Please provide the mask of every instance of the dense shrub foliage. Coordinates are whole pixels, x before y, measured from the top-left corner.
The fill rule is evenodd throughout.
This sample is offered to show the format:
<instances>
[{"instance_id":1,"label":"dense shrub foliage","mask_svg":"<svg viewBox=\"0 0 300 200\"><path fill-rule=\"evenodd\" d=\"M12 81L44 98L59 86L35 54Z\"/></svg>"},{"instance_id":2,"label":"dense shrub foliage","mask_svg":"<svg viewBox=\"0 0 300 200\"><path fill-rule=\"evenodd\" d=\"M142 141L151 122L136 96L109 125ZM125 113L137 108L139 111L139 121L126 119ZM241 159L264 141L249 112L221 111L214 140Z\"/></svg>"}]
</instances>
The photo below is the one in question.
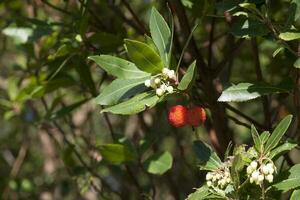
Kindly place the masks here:
<instances>
[{"instance_id":1,"label":"dense shrub foliage","mask_svg":"<svg viewBox=\"0 0 300 200\"><path fill-rule=\"evenodd\" d=\"M300 117L300 0L294 0L197 0L152 1L102 0L5 0L0 2L1 51L0 94L1 129L0 136L0 189L1 199L185 199L190 200L213 199L233 199L237 200L260 199L284 199L299 200L300 194L300 159L299 155Z\"/></svg>"}]
</instances>

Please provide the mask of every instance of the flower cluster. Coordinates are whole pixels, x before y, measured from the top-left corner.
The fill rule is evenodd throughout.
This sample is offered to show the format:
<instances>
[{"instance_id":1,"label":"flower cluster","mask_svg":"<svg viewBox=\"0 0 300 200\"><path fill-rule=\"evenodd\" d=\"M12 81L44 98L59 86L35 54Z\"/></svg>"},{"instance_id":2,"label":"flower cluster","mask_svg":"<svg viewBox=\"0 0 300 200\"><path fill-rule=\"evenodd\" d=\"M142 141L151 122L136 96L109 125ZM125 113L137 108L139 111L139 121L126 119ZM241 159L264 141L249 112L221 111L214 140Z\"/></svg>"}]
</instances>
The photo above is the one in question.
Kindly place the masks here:
<instances>
[{"instance_id":1,"label":"flower cluster","mask_svg":"<svg viewBox=\"0 0 300 200\"><path fill-rule=\"evenodd\" d=\"M249 178L250 176L250 183L254 183L253 182L258 185L259 185L265 180L266 180L271 183L272 181L273 183L273 173L274 173L276 169L275 165L271 162L263 164L262 163L259 167L257 161L252 161L248 167L247 168L247 173Z\"/></svg>"},{"instance_id":2,"label":"flower cluster","mask_svg":"<svg viewBox=\"0 0 300 200\"><path fill-rule=\"evenodd\" d=\"M169 93L173 93L174 89L172 85L170 84L175 81L176 81L176 75L174 70L171 70L167 68L163 68L162 73L157 75L158 76L150 77L152 78L145 81L145 85L146 87L150 87L156 90L156 94L161 97L164 93L168 92Z\"/></svg>"},{"instance_id":3,"label":"flower cluster","mask_svg":"<svg viewBox=\"0 0 300 200\"><path fill-rule=\"evenodd\" d=\"M232 182L229 170L228 168L224 168L224 169L211 172L209 172L206 174L207 186L210 187L217 187L221 189L225 188L228 184Z\"/></svg>"}]
</instances>

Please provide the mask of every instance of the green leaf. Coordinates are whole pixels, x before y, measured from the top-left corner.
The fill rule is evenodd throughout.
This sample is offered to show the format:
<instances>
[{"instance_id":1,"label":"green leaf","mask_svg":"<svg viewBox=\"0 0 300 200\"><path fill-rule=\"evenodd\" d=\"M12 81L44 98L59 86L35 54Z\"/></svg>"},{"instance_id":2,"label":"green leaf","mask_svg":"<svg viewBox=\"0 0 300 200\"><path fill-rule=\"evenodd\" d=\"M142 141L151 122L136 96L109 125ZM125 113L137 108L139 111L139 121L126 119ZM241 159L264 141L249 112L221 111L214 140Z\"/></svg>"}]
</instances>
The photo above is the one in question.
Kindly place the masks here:
<instances>
[{"instance_id":1,"label":"green leaf","mask_svg":"<svg viewBox=\"0 0 300 200\"><path fill-rule=\"evenodd\" d=\"M100 112L110 112L116 114L129 115L138 113L145 110L148 107L153 107L158 102L159 98L159 97L152 92L146 92L135 96L127 101L121 103L104 109Z\"/></svg>"},{"instance_id":2,"label":"green leaf","mask_svg":"<svg viewBox=\"0 0 300 200\"><path fill-rule=\"evenodd\" d=\"M110 162L115 164L119 164L125 162L132 161L136 159L136 156L134 152L130 151L130 150L126 145L122 144L105 144L100 146L99 145L99 150L103 158L104 159Z\"/></svg>"},{"instance_id":3,"label":"green leaf","mask_svg":"<svg viewBox=\"0 0 300 200\"><path fill-rule=\"evenodd\" d=\"M104 89L100 94L100 95L95 98L96 103L102 105L113 105L119 103L121 100L129 98L136 94L137 94L146 90L146 88L144 84L144 82L148 77L147 78L133 79L118 79L114 80L111 84L104 88Z\"/></svg>"},{"instance_id":4,"label":"green leaf","mask_svg":"<svg viewBox=\"0 0 300 200\"><path fill-rule=\"evenodd\" d=\"M294 190L290 198L290 200L298 200L300 196L300 189L296 190Z\"/></svg>"},{"instance_id":5,"label":"green leaf","mask_svg":"<svg viewBox=\"0 0 300 200\"><path fill-rule=\"evenodd\" d=\"M287 179L283 180L278 183L273 184L272 187L276 188L278 190L282 190L284 192L288 191L292 189L296 188L300 186L300 164L296 164L287 171L288 176Z\"/></svg>"},{"instance_id":6,"label":"green leaf","mask_svg":"<svg viewBox=\"0 0 300 200\"><path fill-rule=\"evenodd\" d=\"M265 83L239 83L239 84L231 86L224 90L218 100L220 102L227 102L236 101L238 102L251 100L259 97L265 95L277 93L287 93L292 90L293 86L289 83L282 83L276 86L273 86L269 84Z\"/></svg>"},{"instance_id":7,"label":"green leaf","mask_svg":"<svg viewBox=\"0 0 300 200\"><path fill-rule=\"evenodd\" d=\"M279 36L280 39L287 41L295 40L300 39L300 32L283 32L285 33L280 33Z\"/></svg>"},{"instance_id":8,"label":"green leaf","mask_svg":"<svg viewBox=\"0 0 300 200\"><path fill-rule=\"evenodd\" d=\"M241 154L237 154L236 156L235 154L232 164L231 173L233 181L234 184L237 189L240 184L240 177L239 172L242 170L246 163L244 162Z\"/></svg>"},{"instance_id":9,"label":"green leaf","mask_svg":"<svg viewBox=\"0 0 300 200\"><path fill-rule=\"evenodd\" d=\"M278 158L278 157L287 152L291 150L297 146L297 143L285 142L285 143L277 147L271 151L268 157L268 158L273 159L276 157Z\"/></svg>"},{"instance_id":10,"label":"green leaf","mask_svg":"<svg viewBox=\"0 0 300 200\"><path fill-rule=\"evenodd\" d=\"M294 66L294 67L300 69L300 58L299 58L295 61Z\"/></svg>"},{"instance_id":11,"label":"green leaf","mask_svg":"<svg viewBox=\"0 0 300 200\"><path fill-rule=\"evenodd\" d=\"M131 60L135 63L137 67L143 71L150 73L156 74L157 73L161 73L162 69L163 69L164 65L161 59L157 53L151 47L144 43L138 41L125 39L125 42L128 54Z\"/></svg>"},{"instance_id":12,"label":"green leaf","mask_svg":"<svg viewBox=\"0 0 300 200\"><path fill-rule=\"evenodd\" d=\"M267 35L269 31L264 24L256 20L244 18L242 19L241 17L241 19L233 24L229 31L231 33L235 36L240 37L249 37L262 36Z\"/></svg>"},{"instance_id":13,"label":"green leaf","mask_svg":"<svg viewBox=\"0 0 300 200\"><path fill-rule=\"evenodd\" d=\"M265 131L259 136L262 144L263 146L265 144L270 136L270 132L269 131Z\"/></svg>"},{"instance_id":14,"label":"green leaf","mask_svg":"<svg viewBox=\"0 0 300 200\"><path fill-rule=\"evenodd\" d=\"M172 167L173 160L172 156L168 151L164 152L157 153L151 156L143 163L144 167L147 171L148 172L152 174L162 175Z\"/></svg>"},{"instance_id":15,"label":"green leaf","mask_svg":"<svg viewBox=\"0 0 300 200\"><path fill-rule=\"evenodd\" d=\"M282 51L285 49L282 47L277 48L273 53L272 56L273 58L277 55Z\"/></svg>"},{"instance_id":16,"label":"green leaf","mask_svg":"<svg viewBox=\"0 0 300 200\"><path fill-rule=\"evenodd\" d=\"M206 198L204 197L207 197L210 193L209 188L205 185L203 186L200 188L199 188L194 192L190 194L189 195L186 199L187 200L201 200Z\"/></svg>"},{"instance_id":17,"label":"green leaf","mask_svg":"<svg viewBox=\"0 0 300 200\"><path fill-rule=\"evenodd\" d=\"M254 125L252 123L251 128L251 132L253 140L255 145L254 145L256 150L259 152L262 152L262 143L258 133Z\"/></svg>"},{"instance_id":18,"label":"green leaf","mask_svg":"<svg viewBox=\"0 0 300 200\"><path fill-rule=\"evenodd\" d=\"M136 67L134 63L128 61L114 56L106 55L102 55L98 56L91 56L87 58L90 59L94 61L109 74L114 76L118 78L127 79L137 78L149 76L149 74L140 70Z\"/></svg>"},{"instance_id":19,"label":"green leaf","mask_svg":"<svg viewBox=\"0 0 300 200\"><path fill-rule=\"evenodd\" d=\"M195 152L197 156L200 161L200 168L204 170L214 170L218 169L221 165L221 163L222 163L220 159L217 155L208 145L203 142L199 140L198 140L193 143L193 147Z\"/></svg>"},{"instance_id":20,"label":"green leaf","mask_svg":"<svg viewBox=\"0 0 300 200\"><path fill-rule=\"evenodd\" d=\"M292 115L288 115L282 120L280 122L276 127L269 138L265 146L265 152L268 152L277 146L277 145L287 130L292 120Z\"/></svg>"},{"instance_id":21,"label":"green leaf","mask_svg":"<svg viewBox=\"0 0 300 200\"><path fill-rule=\"evenodd\" d=\"M295 10L293 13L294 15L294 19L293 17L294 21L295 21L299 19L300 15L300 0L292 0L291 2L291 6L293 6Z\"/></svg>"},{"instance_id":22,"label":"green leaf","mask_svg":"<svg viewBox=\"0 0 300 200\"><path fill-rule=\"evenodd\" d=\"M168 25L164 19L157 10L153 7L151 13L149 27L150 25L150 32L153 40L155 44L166 67L169 67L170 63L171 43L171 33L170 29Z\"/></svg>"},{"instance_id":23,"label":"green leaf","mask_svg":"<svg viewBox=\"0 0 300 200\"><path fill-rule=\"evenodd\" d=\"M178 86L178 89L181 90L186 90L192 86L193 82L193 81L195 78L196 73L195 73L197 68L196 65L196 61L194 61L189 67L186 72L182 79L181 80Z\"/></svg>"}]
</instances>

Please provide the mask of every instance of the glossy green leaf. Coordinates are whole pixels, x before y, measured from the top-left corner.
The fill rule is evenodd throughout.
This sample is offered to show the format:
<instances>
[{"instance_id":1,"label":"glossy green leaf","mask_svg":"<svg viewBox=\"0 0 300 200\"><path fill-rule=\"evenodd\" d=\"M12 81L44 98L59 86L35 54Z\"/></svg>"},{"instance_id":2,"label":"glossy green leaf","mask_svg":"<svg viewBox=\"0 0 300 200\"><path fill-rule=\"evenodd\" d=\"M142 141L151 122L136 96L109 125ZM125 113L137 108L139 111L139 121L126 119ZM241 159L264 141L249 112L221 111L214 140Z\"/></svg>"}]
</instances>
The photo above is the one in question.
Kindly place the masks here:
<instances>
[{"instance_id":1,"label":"glossy green leaf","mask_svg":"<svg viewBox=\"0 0 300 200\"><path fill-rule=\"evenodd\" d=\"M285 153L291 150L297 146L297 143L285 142L286 143L282 144L271 151L268 157L268 158L273 159L280 156Z\"/></svg>"},{"instance_id":2,"label":"glossy green leaf","mask_svg":"<svg viewBox=\"0 0 300 200\"><path fill-rule=\"evenodd\" d=\"M253 124L251 126L251 132L254 143L255 148L258 152L262 152L262 143L260 138L258 132Z\"/></svg>"},{"instance_id":3,"label":"glossy green leaf","mask_svg":"<svg viewBox=\"0 0 300 200\"><path fill-rule=\"evenodd\" d=\"M279 39L280 38L283 40L288 41L300 39L300 32L283 32L285 33L280 33L279 35Z\"/></svg>"},{"instance_id":4,"label":"glossy green leaf","mask_svg":"<svg viewBox=\"0 0 300 200\"><path fill-rule=\"evenodd\" d=\"M100 95L95 98L96 103L102 105L112 105L116 104L122 100L125 99L129 98L136 94L137 94L146 90L146 88L144 84L144 82L148 77L147 78L131 79L118 79L114 80L111 84L104 88L104 89L100 94Z\"/></svg>"},{"instance_id":5,"label":"glossy green leaf","mask_svg":"<svg viewBox=\"0 0 300 200\"><path fill-rule=\"evenodd\" d=\"M88 57L95 62L108 73L118 78L127 79L137 78L149 76L149 74L145 72L142 71L136 67L134 63L128 61L114 56L106 55L102 55L98 56L92 56Z\"/></svg>"},{"instance_id":6,"label":"glossy green leaf","mask_svg":"<svg viewBox=\"0 0 300 200\"><path fill-rule=\"evenodd\" d=\"M110 112L115 114L128 115L135 114L145 110L147 108L152 108L158 102L159 98L157 95L152 92L146 92L137 95L129 100L113 106L106 108L100 112Z\"/></svg>"},{"instance_id":7,"label":"glossy green leaf","mask_svg":"<svg viewBox=\"0 0 300 200\"><path fill-rule=\"evenodd\" d=\"M130 150L126 145L122 144L106 144L99 146L99 150L103 159L115 164L119 164L121 163L135 160L136 156L134 152L130 151Z\"/></svg>"},{"instance_id":8,"label":"glossy green leaf","mask_svg":"<svg viewBox=\"0 0 300 200\"><path fill-rule=\"evenodd\" d=\"M275 183L272 187L277 189L278 190L282 190L284 192L288 191L295 188L300 187L300 164L296 164L287 171L288 177L284 180L280 181L279 183Z\"/></svg>"},{"instance_id":9,"label":"glossy green leaf","mask_svg":"<svg viewBox=\"0 0 300 200\"><path fill-rule=\"evenodd\" d=\"M125 43L128 54L130 58L135 64L137 67L143 71L150 73L156 74L157 73L161 73L162 69L163 69L164 65L159 55L148 45L138 41L125 39Z\"/></svg>"},{"instance_id":10,"label":"glossy green leaf","mask_svg":"<svg viewBox=\"0 0 300 200\"><path fill-rule=\"evenodd\" d=\"M236 188L237 187L240 185L240 174L239 174L240 172L246 164L243 160L242 156L241 154L237 154L236 156L235 154L232 164L231 171L231 175L233 182Z\"/></svg>"},{"instance_id":11,"label":"glossy green leaf","mask_svg":"<svg viewBox=\"0 0 300 200\"><path fill-rule=\"evenodd\" d=\"M195 79L195 77L197 69L196 65L196 61L194 61L189 67L186 72L185 74L181 80L178 86L178 89L181 90L186 90L192 86L193 82Z\"/></svg>"},{"instance_id":12,"label":"glossy green leaf","mask_svg":"<svg viewBox=\"0 0 300 200\"><path fill-rule=\"evenodd\" d=\"M151 13L149 27L150 25L150 32L153 40L165 65L167 67L169 67L170 62L171 44L171 33L170 29L168 25L164 19L157 10L153 7Z\"/></svg>"},{"instance_id":13,"label":"glossy green leaf","mask_svg":"<svg viewBox=\"0 0 300 200\"><path fill-rule=\"evenodd\" d=\"M300 69L300 58L299 58L295 61L294 66L294 67Z\"/></svg>"},{"instance_id":14,"label":"glossy green leaf","mask_svg":"<svg viewBox=\"0 0 300 200\"><path fill-rule=\"evenodd\" d=\"M241 83L229 87L224 90L221 95L218 99L219 102L227 102L236 101L238 102L251 100L259 97L265 95L277 93L287 93L293 89L293 85L288 82L287 83L283 83L276 86L273 86L269 84L265 83Z\"/></svg>"},{"instance_id":15,"label":"glossy green leaf","mask_svg":"<svg viewBox=\"0 0 300 200\"><path fill-rule=\"evenodd\" d=\"M292 120L292 115L288 115L282 120L280 122L276 127L269 138L265 146L265 152L268 152L277 146L277 145L280 141L282 137L286 132Z\"/></svg>"},{"instance_id":16,"label":"glossy green leaf","mask_svg":"<svg viewBox=\"0 0 300 200\"><path fill-rule=\"evenodd\" d=\"M147 171L148 172L152 174L162 175L172 167L173 160L172 155L168 152L159 152L161 153L157 153L151 156L143 163L144 167Z\"/></svg>"},{"instance_id":17,"label":"glossy green leaf","mask_svg":"<svg viewBox=\"0 0 300 200\"><path fill-rule=\"evenodd\" d=\"M217 155L208 145L203 142L199 140L198 140L193 143L193 148L197 156L200 161L200 168L204 170L215 170L219 168L221 164L221 160L220 159Z\"/></svg>"}]
</instances>

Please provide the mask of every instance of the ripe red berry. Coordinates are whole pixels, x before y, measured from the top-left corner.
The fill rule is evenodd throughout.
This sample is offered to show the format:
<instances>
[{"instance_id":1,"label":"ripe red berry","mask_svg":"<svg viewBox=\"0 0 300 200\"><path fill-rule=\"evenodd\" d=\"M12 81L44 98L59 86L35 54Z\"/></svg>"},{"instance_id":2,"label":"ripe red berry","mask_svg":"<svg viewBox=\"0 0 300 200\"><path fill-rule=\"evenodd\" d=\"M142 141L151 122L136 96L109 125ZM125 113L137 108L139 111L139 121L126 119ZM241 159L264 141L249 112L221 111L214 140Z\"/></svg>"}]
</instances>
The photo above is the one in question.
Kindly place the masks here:
<instances>
[{"instance_id":1,"label":"ripe red berry","mask_svg":"<svg viewBox=\"0 0 300 200\"><path fill-rule=\"evenodd\" d=\"M189 124L193 126L198 126L204 123L206 119L206 114L205 110L202 107L196 106L188 110L188 115L187 119L188 123Z\"/></svg>"},{"instance_id":2,"label":"ripe red berry","mask_svg":"<svg viewBox=\"0 0 300 200\"><path fill-rule=\"evenodd\" d=\"M170 108L172 109L169 110L168 117L169 123L173 126L177 128L184 126L187 124L187 116L188 110L185 106L181 105L177 105Z\"/></svg>"}]
</instances>

